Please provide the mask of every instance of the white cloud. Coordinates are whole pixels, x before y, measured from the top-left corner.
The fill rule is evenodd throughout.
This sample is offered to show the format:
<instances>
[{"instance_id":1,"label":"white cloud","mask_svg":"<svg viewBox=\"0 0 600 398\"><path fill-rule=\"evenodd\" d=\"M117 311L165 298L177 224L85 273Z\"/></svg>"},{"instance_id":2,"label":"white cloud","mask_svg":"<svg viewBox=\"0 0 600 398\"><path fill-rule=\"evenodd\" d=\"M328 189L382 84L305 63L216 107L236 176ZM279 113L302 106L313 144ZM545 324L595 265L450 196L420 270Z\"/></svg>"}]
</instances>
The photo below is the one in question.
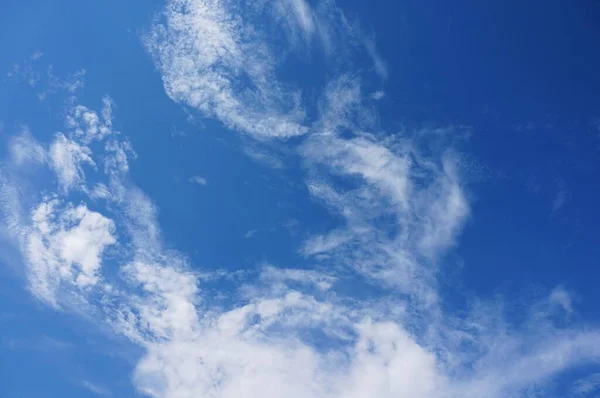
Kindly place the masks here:
<instances>
[{"instance_id":1,"label":"white cloud","mask_svg":"<svg viewBox=\"0 0 600 398\"><path fill-rule=\"evenodd\" d=\"M25 128L20 135L12 137L9 144L11 159L14 164L18 166L22 166L26 164L43 164L47 159L46 151L41 144L34 139L29 131Z\"/></svg>"},{"instance_id":2,"label":"white cloud","mask_svg":"<svg viewBox=\"0 0 600 398\"><path fill-rule=\"evenodd\" d=\"M49 94L65 91L70 94L73 94L84 86L84 80L86 70L82 69L64 78L57 77L53 72L53 66L49 65L46 70L47 87L46 91L39 94L42 101Z\"/></svg>"},{"instance_id":3,"label":"white cloud","mask_svg":"<svg viewBox=\"0 0 600 398\"><path fill-rule=\"evenodd\" d=\"M366 276L394 286L402 292L412 295L424 304L431 305L438 301L434 280L436 268L429 265L444 253L453 243L469 213L469 208L458 177L455 163L450 155L443 155L438 159L425 160L420 154L415 143L406 138L389 136L382 140L365 134L355 138L343 139L332 134L312 135L300 152L313 168L319 170L320 180L308 180L310 194L320 199L334 213L345 218L345 226L325 235L317 235L306 242L302 252L307 255L317 255L320 262L355 270ZM334 178L323 179L323 170L329 170Z\"/></svg>"},{"instance_id":4,"label":"white cloud","mask_svg":"<svg viewBox=\"0 0 600 398\"><path fill-rule=\"evenodd\" d=\"M58 305L56 294L62 282L80 289L95 285L99 279L99 270L101 266L101 257L106 247L116 243L113 221L96 212L90 211L84 204L76 207L64 206L56 199L50 199L43 202L32 211L31 218L31 226L22 231L24 252L29 268L28 278L31 291L39 298L54 306Z\"/></svg>"},{"instance_id":5,"label":"white cloud","mask_svg":"<svg viewBox=\"0 0 600 398\"><path fill-rule=\"evenodd\" d=\"M102 140L112 133L112 126L111 113L112 101L108 98L103 98L104 105L100 116L95 112L84 106L80 105L74 106L66 118L66 125L72 130L72 134L84 143L88 144L93 141Z\"/></svg>"},{"instance_id":6,"label":"white cloud","mask_svg":"<svg viewBox=\"0 0 600 398\"><path fill-rule=\"evenodd\" d=\"M28 266L28 280L31 291L39 298L56 307L60 306L64 291L78 295L96 285L100 279L101 258L106 248L116 243L114 222L98 212L90 210L86 204L71 204L67 196L74 187L87 194L87 180L84 170L86 165L96 168L92 151L88 145L94 142L105 141L105 153L101 157L105 167L105 175L109 177L108 184L95 183L89 198L118 200L117 192L121 183L113 178L126 170L127 159L123 151L127 149L127 142L114 139L119 133L112 131L111 100L105 97L101 116L80 104L67 107L66 124L69 130L65 133L56 133L47 150L26 131L11 140L11 156L7 171L26 162L49 166L54 171L60 191L41 197L18 179L25 178L19 173L6 173L2 185L3 220L6 224L6 232L21 249Z\"/></svg>"},{"instance_id":7,"label":"white cloud","mask_svg":"<svg viewBox=\"0 0 600 398\"><path fill-rule=\"evenodd\" d=\"M371 95L372 98L377 101L381 100L384 96L385 98L385 92L381 90L374 91Z\"/></svg>"},{"instance_id":8,"label":"white cloud","mask_svg":"<svg viewBox=\"0 0 600 398\"><path fill-rule=\"evenodd\" d=\"M321 111L321 117L323 126L326 131L334 130L341 127L354 128L356 123L356 119L360 119L360 113L363 108L360 106L362 101L360 82L358 78L346 74L329 82L323 95L323 103Z\"/></svg>"},{"instance_id":9,"label":"white cloud","mask_svg":"<svg viewBox=\"0 0 600 398\"><path fill-rule=\"evenodd\" d=\"M309 42L312 38L315 32L315 22L311 5L304 0L280 0L273 2L272 6L275 12L275 17L279 20L278 22L284 25L292 34L291 40L294 41L296 34L300 34L305 42Z\"/></svg>"},{"instance_id":10,"label":"white cloud","mask_svg":"<svg viewBox=\"0 0 600 398\"><path fill-rule=\"evenodd\" d=\"M334 1L319 1L314 8L306 0L278 0L274 2L257 1L251 4L218 0L170 0L159 20L144 37L144 42L161 74L165 90L171 99L195 109L205 116L218 119L228 127L249 134L259 139L286 138L303 135L308 131L303 93L294 85L286 83L279 79L278 69L284 57L291 50L276 40L266 40L282 28L288 35L292 51L300 37L308 45L315 36L332 63L342 62L340 55L365 52L372 58L376 72L384 79L387 75L386 65L376 50L374 40L366 37L355 27L349 23Z\"/></svg>"},{"instance_id":11,"label":"white cloud","mask_svg":"<svg viewBox=\"0 0 600 398\"><path fill-rule=\"evenodd\" d=\"M364 44L367 51L373 62L374 68L379 77L383 80L387 80L388 76L388 70L387 65L377 50L375 40L371 38L364 38Z\"/></svg>"},{"instance_id":12,"label":"white cloud","mask_svg":"<svg viewBox=\"0 0 600 398\"><path fill-rule=\"evenodd\" d=\"M434 257L441 251L453 244L456 237L469 213L469 207L456 173L456 167L453 159L446 154L442 160L441 168L433 186L424 193L425 197L421 199L427 208L423 210L425 224L423 234L419 243L421 250L429 256ZM417 206L422 206L421 202Z\"/></svg>"},{"instance_id":13,"label":"white cloud","mask_svg":"<svg viewBox=\"0 0 600 398\"><path fill-rule=\"evenodd\" d=\"M54 74L52 65L49 65L42 69L39 65L40 59L44 54L40 52L36 52L31 55L29 60L21 64L14 65L12 70L6 75L10 78L20 81L25 81L29 86L37 91L37 96L40 101L44 101L49 95L64 92L68 94L74 94L84 86L84 78L86 71L82 69L65 78L59 77Z\"/></svg>"},{"instance_id":14,"label":"white cloud","mask_svg":"<svg viewBox=\"0 0 600 398\"><path fill-rule=\"evenodd\" d=\"M94 199L109 199L111 195L109 188L104 184L103 183L99 183L94 186L94 187L90 192L90 197Z\"/></svg>"},{"instance_id":15,"label":"white cloud","mask_svg":"<svg viewBox=\"0 0 600 398\"><path fill-rule=\"evenodd\" d=\"M97 395L108 397L112 394L104 387L95 383L85 380L84 380L80 382L82 386L91 392Z\"/></svg>"},{"instance_id":16,"label":"white cloud","mask_svg":"<svg viewBox=\"0 0 600 398\"><path fill-rule=\"evenodd\" d=\"M566 189L563 188L562 187L556 195L554 200L552 204L552 212L555 212L559 210L563 206L565 202L567 197L567 193Z\"/></svg>"},{"instance_id":17,"label":"white cloud","mask_svg":"<svg viewBox=\"0 0 600 398\"><path fill-rule=\"evenodd\" d=\"M282 269L271 266L267 266L262 269L260 277L267 285L276 284L281 284L284 288L286 283L293 282L302 284L313 285L322 290L327 290L331 288L335 282L337 278L318 272L312 270L292 269Z\"/></svg>"},{"instance_id":18,"label":"white cloud","mask_svg":"<svg viewBox=\"0 0 600 398\"><path fill-rule=\"evenodd\" d=\"M0 239L9 241L10 242L18 241L19 236L18 231L23 222L24 217L22 207L22 203L20 199L20 194L18 186L11 180L10 176L4 170L0 169L0 214L1 218L0 223Z\"/></svg>"},{"instance_id":19,"label":"white cloud","mask_svg":"<svg viewBox=\"0 0 600 398\"><path fill-rule=\"evenodd\" d=\"M207 180L203 177L196 175L198 176L193 176L189 178L189 181L196 184L201 185L203 186L207 184Z\"/></svg>"},{"instance_id":20,"label":"white cloud","mask_svg":"<svg viewBox=\"0 0 600 398\"><path fill-rule=\"evenodd\" d=\"M600 386L600 373L595 373L580 379L573 383L572 387L572 391L573 395L578 396L583 396L581 395L589 396L589 394L597 390Z\"/></svg>"},{"instance_id":21,"label":"white cloud","mask_svg":"<svg viewBox=\"0 0 600 398\"><path fill-rule=\"evenodd\" d=\"M571 314L573 311L572 298L570 293L565 290L563 286L559 286L552 290L549 299L550 305L555 305L559 307L563 310L568 314Z\"/></svg>"},{"instance_id":22,"label":"white cloud","mask_svg":"<svg viewBox=\"0 0 600 398\"><path fill-rule=\"evenodd\" d=\"M75 187L85 189L85 175L83 169L83 165L96 166L91 156L91 152L89 148L74 141L66 137L61 133L57 133L55 140L51 145L49 149L49 155L52 166L58 177L59 183L64 190L67 191Z\"/></svg>"},{"instance_id":23,"label":"white cloud","mask_svg":"<svg viewBox=\"0 0 600 398\"><path fill-rule=\"evenodd\" d=\"M533 328L508 327L502 316L487 308L456 318L441 312L427 296L437 294L429 259L443 253L458 235L468 211L454 156L423 157L410 140L362 135L345 139L333 133L310 137L300 151L309 168L320 167L321 180L307 179L311 194L322 199L326 206L342 215L344 222L326 235L309 238L304 245L307 255L329 254L320 270L264 267L255 280L246 278L234 284L225 301L216 295L209 281L230 275L204 277L190 267L185 256L164 247L157 219L157 208L141 190L122 181L127 170L119 167L106 169L106 182L96 184L89 196L110 200L117 215L113 220L84 204L68 205L61 190L35 207L30 222L17 217L11 222L23 240L31 290L38 298L58 307L72 289L82 301L90 294L94 299L87 302L114 330L147 350L135 369L134 383L141 392L158 397L349 397L377 396L382 397L494 397L517 396L532 386L543 385L558 373L575 365L599 360L600 335L594 331L557 328L532 318ZM395 294L361 299L337 289L341 285L352 290L356 279L346 280L348 267L380 280L378 286L396 282ZM131 249L111 254L123 280L107 280L103 272L102 255L112 245ZM572 305L560 288L551 293L549 303L568 309ZM111 134L103 155L110 157L124 144ZM76 144L98 135L73 133ZM402 291L420 298L430 306L420 306ZM117 187L122 191L118 198L105 193ZM82 126L94 126L96 118L90 117ZM6 185L1 190L8 199Z\"/></svg>"},{"instance_id":24,"label":"white cloud","mask_svg":"<svg viewBox=\"0 0 600 398\"><path fill-rule=\"evenodd\" d=\"M303 255L310 256L329 252L346 243L352 239L352 235L349 231L343 230L337 230L325 235L319 235L309 238L304 244L302 251Z\"/></svg>"},{"instance_id":25,"label":"white cloud","mask_svg":"<svg viewBox=\"0 0 600 398\"><path fill-rule=\"evenodd\" d=\"M30 58L31 58L32 61L34 61L42 57L43 55L43 53L39 51L37 51L33 53Z\"/></svg>"},{"instance_id":26,"label":"white cloud","mask_svg":"<svg viewBox=\"0 0 600 398\"><path fill-rule=\"evenodd\" d=\"M215 0L171 0L165 10L163 23L156 24L145 38L146 46L153 56L162 76L166 92L174 100L195 108L206 116L216 118L231 128L260 137L290 137L304 134L307 130L302 124L305 114L299 106L300 93L278 82L274 70L277 62L256 28L243 21L239 12L243 11L242 7L231 8L227 2ZM241 81L248 82L240 86Z\"/></svg>"},{"instance_id":27,"label":"white cloud","mask_svg":"<svg viewBox=\"0 0 600 398\"><path fill-rule=\"evenodd\" d=\"M283 162L280 158L269 152L265 150L256 149L249 146L243 148L244 153L253 160L258 163L260 163L274 169L282 169L285 167Z\"/></svg>"},{"instance_id":28,"label":"white cloud","mask_svg":"<svg viewBox=\"0 0 600 398\"><path fill-rule=\"evenodd\" d=\"M0 200L9 226L20 237L32 293L57 308L72 291L119 334L146 350L135 370L133 382L142 393L162 398L209 397L432 397L494 397L519 396L546 383L567 368L600 360L600 334L593 330L556 326L546 319L528 318L523 325L512 324L489 304L457 314L447 314L441 306L437 280L440 259L454 243L471 211L460 174L460 157L447 150L419 150L419 136L366 133L364 128L376 125L376 116L363 99L360 78L349 72L331 81L320 97L317 122L308 129L299 93L275 79L278 60L246 8L215 0L172 0L145 40L155 60L169 97L261 140L305 135L296 151L305 167L308 192L340 220L329 232L320 231L298 245L311 262L310 269L263 267L257 275L245 271L243 279L191 267L188 258L163 244L156 205L138 187L126 181L132 148L112 127L112 102L106 98L100 114L78 104L68 110L67 133L58 133L47 154L62 189L36 204L28 221L19 216L19 190L2 180ZM320 2L314 9L301 0L287 3L303 36L318 37L326 51L331 53L345 31L330 20L334 2ZM110 201L108 208L91 210L86 203L72 205L66 196L70 188L82 187L82 196ZM571 297L559 288L551 293L549 303L572 312ZM89 181L82 167L94 165L103 158L97 181ZM105 252L112 246L111 263L119 273L103 273ZM387 74L384 62L366 45L382 78ZM218 282L232 286L225 292ZM347 24L337 13L337 24ZM25 161L20 154L12 162Z\"/></svg>"}]
</instances>

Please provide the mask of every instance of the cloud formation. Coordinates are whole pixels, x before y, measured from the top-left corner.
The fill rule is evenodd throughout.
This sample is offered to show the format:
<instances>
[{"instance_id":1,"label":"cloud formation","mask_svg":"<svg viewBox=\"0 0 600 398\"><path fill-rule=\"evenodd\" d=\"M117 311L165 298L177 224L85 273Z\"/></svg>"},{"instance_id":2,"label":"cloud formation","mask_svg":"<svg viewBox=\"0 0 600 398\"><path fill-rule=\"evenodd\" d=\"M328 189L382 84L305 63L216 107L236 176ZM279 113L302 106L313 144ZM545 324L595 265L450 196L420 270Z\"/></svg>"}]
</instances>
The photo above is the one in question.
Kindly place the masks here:
<instances>
[{"instance_id":1,"label":"cloud formation","mask_svg":"<svg viewBox=\"0 0 600 398\"><path fill-rule=\"evenodd\" d=\"M502 312L484 303L462 316L444 313L438 304L434 259L453 243L469 210L453 162L444 154L438 160L419 158L413 146L387 144L368 136L344 139L334 134L315 134L298 151L308 160L308 176L312 167L327 167L330 180L307 179L311 194L345 218L338 228L327 235L310 237L304 244L304 255L328 254L316 261L334 264L330 272L264 266L257 276L236 281L226 300L215 299L213 282L228 275L193 269L185 256L164 247L155 206L145 194L126 181L125 167L111 167L128 161L113 149L124 145L113 130L103 138L114 143L100 146L102 152L92 155L95 164L105 163L103 187L119 194L101 197L112 204L111 210L90 210L90 204L72 204L62 187L62 173L56 172L56 192L33 207L27 221L15 217L10 226L20 238L32 292L42 300L58 308L82 299L99 320L147 351L135 369L134 383L141 392L156 397L234 396L363 397L376 392L378 396L498 397L523 395L570 366L599 360L600 334L596 331L560 328L545 318L531 318L532 326L514 328L506 323ZM339 288L356 282L354 270L380 287L376 296L359 299ZM545 308L569 303L560 289L550 295ZM72 139L81 146L88 136L73 134ZM117 244L121 248L106 258L107 249ZM7 183L2 185L3 198L9 197ZM120 269L117 276L109 269L115 265ZM85 130L83 120L74 131Z\"/></svg>"},{"instance_id":2,"label":"cloud formation","mask_svg":"<svg viewBox=\"0 0 600 398\"><path fill-rule=\"evenodd\" d=\"M260 137L270 136L287 137L302 135L307 130L303 123L304 113L299 106L300 93L278 82L275 72L276 59L256 28L244 22L239 12L232 13L226 2L215 0L197 1L177 0L169 2L163 14L164 23L156 24L145 38L146 45L153 57L162 76L166 92L172 99L198 110L206 116L219 119L229 127Z\"/></svg>"},{"instance_id":3,"label":"cloud formation","mask_svg":"<svg viewBox=\"0 0 600 398\"><path fill-rule=\"evenodd\" d=\"M129 163L135 155L129 143L112 125L112 101L106 97L99 112L76 103L67 106L64 132L57 132L49 143L38 142L29 134L17 135L11 142L11 156L0 175L0 205L3 225L22 252L32 294L57 309L84 303L96 319L145 350L132 377L137 389L148 396L167 398L200 397L468 397L503 397L532 395L566 369L600 360L600 332L571 325L561 314L574 312L569 294L560 287L530 306L521 323L509 322L501 303L478 301L457 314L446 310L438 284L444 256L456 243L471 212L459 154L451 145L430 145L422 134L377 132L377 113L371 108L358 71L343 72L327 82L308 118L308 105L299 89L277 77L279 59L268 40L266 24L274 21L276 29L295 29L305 43L318 37L327 52L340 51L335 38L352 37L352 28L333 2L279 1L269 13L266 3L249 4L214 0L171 0L144 40L162 77L166 93L174 100L260 141L285 142L303 166L304 198L321 203L339 222L332 230L306 232L307 238L298 244L298 252L312 267L291 269L284 264L267 265L235 275L195 267L185 255L169 248L158 222L158 207L128 177ZM32 162L54 173L53 188L41 195L18 188L27 183L11 166ZM594 379L574 385L574 391L588 391ZM293 16L292 23L280 15ZM374 66L384 75L383 66Z\"/></svg>"}]
</instances>

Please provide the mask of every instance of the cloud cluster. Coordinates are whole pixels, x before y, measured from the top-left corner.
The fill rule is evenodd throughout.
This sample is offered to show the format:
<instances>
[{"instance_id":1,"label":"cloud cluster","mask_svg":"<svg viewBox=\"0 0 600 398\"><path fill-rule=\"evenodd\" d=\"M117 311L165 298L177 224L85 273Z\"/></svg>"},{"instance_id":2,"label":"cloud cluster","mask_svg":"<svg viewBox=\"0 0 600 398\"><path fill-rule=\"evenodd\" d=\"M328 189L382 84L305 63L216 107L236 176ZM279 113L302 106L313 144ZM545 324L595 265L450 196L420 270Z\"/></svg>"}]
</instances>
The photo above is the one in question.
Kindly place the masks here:
<instances>
[{"instance_id":1,"label":"cloud cluster","mask_svg":"<svg viewBox=\"0 0 600 398\"><path fill-rule=\"evenodd\" d=\"M298 269L270 265L233 275L195 268L184 254L169 249L162 237L156 204L127 178L133 149L112 124L112 101L106 97L99 113L80 104L67 105L66 132L57 132L50 143L40 143L27 132L14 138L0 174L0 205L3 227L16 241L25 260L30 289L37 297L56 308L69 307L76 300L92 308L93 316L146 350L134 371L134 385L147 396L166 398L203 397L480 397L534 396L557 375L573 366L599 362L600 332L570 325L567 318L573 311L569 293L560 287L533 305L520 324L508 321L501 304L480 301L460 313L448 313L437 280L444 255L456 242L471 211L461 173L460 155L450 147L426 146L422 135L377 133L377 117L356 73L342 73L325 85L309 120L302 94L277 77L279 60L267 38L269 22L288 33L285 40L319 41L331 53L338 37L349 37L352 28L331 0L313 6L303 0L281 0L271 4L210 0L172 0L144 40L163 79L166 92L172 99L262 141L296 137L287 144L303 166L305 190L297 199L318 201L340 222L330 231L309 231L297 250L314 267ZM49 192L37 195L18 188L26 183L13 166L33 163L52 172L55 180ZM596 389L597 379L577 381L572 390L578 393ZM374 65L380 74L388 74L381 59ZM365 49L375 59L374 45Z\"/></svg>"},{"instance_id":2,"label":"cloud cluster","mask_svg":"<svg viewBox=\"0 0 600 398\"><path fill-rule=\"evenodd\" d=\"M503 314L485 303L461 317L441 311L435 284L434 259L451 245L469 211L453 163L443 155L438 161L419 159L413 145L385 145L373 137L362 136L344 140L337 134L313 135L299 150L307 160L309 176L313 167L325 167L330 177L324 180L306 179L311 193L344 218L342 224L329 234L312 236L303 244L305 256L322 256L314 261L334 264L330 272L264 266L257 275L248 274L220 294L229 297L215 300L215 280L229 276L193 269L183 255L164 248L154 204L144 193L126 181L125 168L112 166L128 162L113 148L125 146L112 129L107 142L92 160L97 164L105 163L102 186L119 194L102 197L113 205L103 210L89 210L98 199L89 190L81 189L91 202L75 204L62 187L62 174L56 170L56 191L32 207L27 220L15 216L9 227L19 236L33 294L51 305L64 308L77 299L92 307L98 319L147 350L135 369L135 386L147 395L159 397L309 396L314 397L382 396L496 397L524 395L570 366L599 360L600 333L556 327L549 314L570 310L568 292L558 288L540 306L548 316L530 319L533 324L515 329L505 322ZM356 283L353 271L358 271L371 286L381 286L375 296L360 298L339 288ZM69 137L78 145L85 145L89 123L82 118ZM3 198L9 198L9 184L2 184ZM52 148L28 139L33 148ZM106 258L107 248L117 245L119 249Z\"/></svg>"}]
</instances>

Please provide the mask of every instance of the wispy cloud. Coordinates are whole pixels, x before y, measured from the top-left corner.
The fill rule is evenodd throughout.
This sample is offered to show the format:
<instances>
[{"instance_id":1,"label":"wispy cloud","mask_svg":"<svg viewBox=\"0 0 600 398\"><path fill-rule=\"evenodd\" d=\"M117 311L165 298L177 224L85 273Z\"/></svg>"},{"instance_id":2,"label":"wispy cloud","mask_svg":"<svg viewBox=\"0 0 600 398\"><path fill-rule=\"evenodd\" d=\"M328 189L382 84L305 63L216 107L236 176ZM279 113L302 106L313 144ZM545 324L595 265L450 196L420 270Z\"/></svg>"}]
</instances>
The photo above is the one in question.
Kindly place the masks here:
<instances>
[{"instance_id":1,"label":"wispy cloud","mask_svg":"<svg viewBox=\"0 0 600 398\"><path fill-rule=\"evenodd\" d=\"M33 62L34 61L42 57L43 55L44 54L40 51L37 51L33 53L30 58Z\"/></svg>"},{"instance_id":2,"label":"wispy cloud","mask_svg":"<svg viewBox=\"0 0 600 398\"><path fill-rule=\"evenodd\" d=\"M561 286L557 286L551 293L549 299L549 304L557 306L563 310L568 314L571 314L573 311L572 295Z\"/></svg>"},{"instance_id":3,"label":"wispy cloud","mask_svg":"<svg viewBox=\"0 0 600 398\"><path fill-rule=\"evenodd\" d=\"M423 147L428 137L422 134L377 134L368 131L377 124L377 115L364 99L361 79L357 71L347 71L330 80L319 97L317 119L305 118L307 106L298 90L291 100L296 118L289 119L290 108L281 106L283 87L295 87L272 78L279 62L255 24L256 16L239 7L233 19L223 18L227 5L218 1L210 5L222 15L207 13L204 1L191 4L187 13L179 13L182 2L171 2L164 21L146 41L151 49L158 44L162 53L153 52L169 95L232 127L261 139L304 136L296 151L305 165L307 192L344 221L332 231L311 236L302 245L301 253L313 259L316 269L335 269L335 276L306 270L279 270L267 267L258 281L243 288L248 304L214 311L207 321L191 311L159 334L162 340L167 332L169 350L153 347L138 368L136 382L143 391L155 396L289 396L338 397L389 396L492 397L511 396L544 382L565 368L594 359L598 333L574 329L562 330L543 321L537 334L513 325L511 331L503 314L474 309L461 316L444 313L437 281L441 258L455 243L470 212L465 185L461 177L461 158L449 142ZM385 81L389 72L373 41L357 33L359 29L347 21L333 2L307 3L290 1L277 3L279 15L288 14L294 24L287 24L294 47L298 36L310 43L316 36L327 54L346 54L339 45L340 37L363 45L379 77ZM364 301L322 294L357 274L361 276L360 283L374 284L379 295ZM557 289L546 303L570 308L566 297ZM182 301L193 303L194 292L184 300L180 294L168 302ZM195 284L186 278L184 291L195 292ZM257 128L253 121L261 116L270 123ZM192 50L192 56L181 56L181 43ZM242 42L237 34L243 29L253 33ZM243 56L248 49L261 54L261 59ZM169 282L159 296L172 295ZM254 94L249 102L237 100L248 93ZM149 312L163 314L167 304ZM242 74L234 66L241 65L250 71ZM317 283L317 290L301 283ZM204 84L210 88L194 95ZM214 351L211 347L231 347ZM191 362L183 366L182 357ZM213 101L218 92L221 100Z\"/></svg>"},{"instance_id":4,"label":"wispy cloud","mask_svg":"<svg viewBox=\"0 0 600 398\"><path fill-rule=\"evenodd\" d=\"M367 51L373 62L374 68L379 77L383 80L387 80L388 76L388 70L387 65L383 58L379 53L376 47L375 39L371 38L364 38L364 44Z\"/></svg>"},{"instance_id":5,"label":"wispy cloud","mask_svg":"<svg viewBox=\"0 0 600 398\"><path fill-rule=\"evenodd\" d=\"M67 191L73 187L77 187L85 189L84 184L85 178L83 168L86 164L93 167L96 166L91 157L91 152L89 148L65 137L62 133L58 133L56 139L51 145L49 152L49 156L53 167L59 178L59 182L63 188Z\"/></svg>"},{"instance_id":6,"label":"wispy cloud","mask_svg":"<svg viewBox=\"0 0 600 398\"><path fill-rule=\"evenodd\" d=\"M18 166L22 166L26 164L44 164L47 160L47 154L45 150L32 136L28 129L24 128L20 135L12 137L9 146L10 153L13 163Z\"/></svg>"},{"instance_id":7,"label":"wispy cloud","mask_svg":"<svg viewBox=\"0 0 600 398\"><path fill-rule=\"evenodd\" d=\"M562 188L561 188L556 195L553 201L552 206L552 212L555 212L561 209L565 202L567 198L567 193L566 189Z\"/></svg>"},{"instance_id":8,"label":"wispy cloud","mask_svg":"<svg viewBox=\"0 0 600 398\"><path fill-rule=\"evenodd\" d=\"M82 386L86 389L97 395L107 397L111 396L111 393L104 387L86 380L82 380L84 381L81 381L81 386Z\"/></svg>"},{"instance_id":9,"label":"wispy cloud","mask_svg":"<svg viewBox=\"0 0 600 398\"><path fill-rule=\"evenodd\" d=\"M190 182L203 186L204 186L209 182L204 177L197 175L189 178L189 182Z\"/></svg>"},{"instance_id":10,"label":"wispy cloud","mask_svg":"<svg viewBox=\"0 0 600 398\"><path fill-rule=\"evenodd\" d=\"M226 2L211 0L200 1L174 0L166 7L162 21L154 26L144 39L148 49L153 56L162 75L166 92L174 100L195 108L206 116L217 118L230 127L260 137L287 137L301 135L307 131L303 124L304 112L299 106L300 92L279 82L274 71L277 60L263 40L260 32L251 26L244 24L239 13L232 13Z\"/></svg>"},{"instance_id":11,"label":"wispy cloud","mask_svg":"<svg viewBox=\"0 0 600 398\"><path fill-rule=\"evenodd\" d=\"M377 90L371 94L371 96L374 100L378 101L385 97L385 92L381 90Z\"/></svg>"},{"instance_id":12,"label":"wispy cloud","mask_svg":"<svg viewBox=\"0 0 600 398\"><path fill-rule=\"evenodd\" d=\"M573 383L572 387L572 391L573 395L578 396L589 396L589 394L599 389L600 387L600 373L596 373L580 379Z\"/></svg>"},{"instance_id":13,"label":"wispy cloud","mask_svg":"<svg viewBox=\"0 0 600 398\"><path fill-rule=\"evenodd\" d=\"M243 148L243 152L249 157L256 162L263 164L271 168L276 169L282 169L285 167L283 161L277 156L264 149L259 149L248 146Z\"/></svg>"},{"instance_id":14,"label":"wispy cloud","mask_svg":"<svg viewBox=\"0 0 600 398\"><path fill-rule=\"evenodd\" d=\"M317 28L313 9L307 1L303 0L279 0L272 3L276 17L285 28L290 37L290 41L294 43L298 40L298 36L306 43L310 43L314 36Z\"/></svg>"},{"instance_id":15,"label":"wispy cloud","mask_svg":"<svg viewBox=\"0 0 600 398\"><path fill-rule=\"evenodd\" d=\"M325 51L333 57L347 53L346 46L356 47L359 43L373 59L375 70L383 77L388 76L385 63L376 51L374 41L365 37L347 21L344 15L333 1L320 1L314 9L306 0L277 0L272 4L257 1L254 7L217 0L170 0L158 21L144 37L144 42L162 76L165 89L170 98L195 109L205 116L218 119L227 126L261 139L272 138L287 138L307 134L308 127L303 93L297 85L279 80L277 71L282 60L280 47L272 45L267 39L272 33L264 28L263 19L274 17L276 27L291 30L293 38L299 35L307 42L316 34Z\"/></svg>"},{"instance_id":16,"label":"wispy cloud","mask_svg":"<svg viewBox=\"0 0 600 398\"><path fill-rule=\"evenodd\" d=\"M7 73L7 76L17 82L24 81L32 88L37 91L37 96L40 101L44 101L49 95L62 92L72 95L84 86L84 78L86 71L82 69L70 75L61 77L56 75L53 71L53 65L46 66L45 71L41 72L37 65L43 53L37 52L32 54L29 60L22 63L13 65L12 70Z\"/></svg>"},{"instance_id":17,"label":"wispy cloud","mask_svg":"<svg viewBox=\"0 0 600 398\"><path fill-rule=\"evenodd\" d=\"M64 351L73 349L75 346L68 342L60 340L44 335L43 335L35 339L17 339L11 340L8 344L8 348L15 350L34 350L48 353L53 356L57 354L57 351Z\"/></svg>"}]
</instances>

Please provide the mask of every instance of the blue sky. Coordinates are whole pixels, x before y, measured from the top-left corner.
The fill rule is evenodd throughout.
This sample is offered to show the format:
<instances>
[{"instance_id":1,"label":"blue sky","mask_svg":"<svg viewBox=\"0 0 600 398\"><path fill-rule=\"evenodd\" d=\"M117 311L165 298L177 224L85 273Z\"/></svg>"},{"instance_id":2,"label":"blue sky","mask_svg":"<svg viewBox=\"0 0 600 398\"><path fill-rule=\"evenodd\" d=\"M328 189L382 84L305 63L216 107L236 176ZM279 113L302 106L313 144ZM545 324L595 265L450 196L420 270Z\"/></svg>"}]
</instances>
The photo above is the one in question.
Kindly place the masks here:
<instances>
[{"instance_id":1,"label":"blue sky","mask_svg":"<svg viewBox=\"0 0 600 398\"><path fill-rule=\"evenodd\" d=\"M405 397L579 397L600 395L600 336L597 288L600 226L600 110L599 3L591 1L476 2L467 0L450 3L281 0L262 1L190 0L97 3L66 0L58 4L7 0L0 17L0 277L0 396L5 397Z\"/></svg>"}]
</instances>

